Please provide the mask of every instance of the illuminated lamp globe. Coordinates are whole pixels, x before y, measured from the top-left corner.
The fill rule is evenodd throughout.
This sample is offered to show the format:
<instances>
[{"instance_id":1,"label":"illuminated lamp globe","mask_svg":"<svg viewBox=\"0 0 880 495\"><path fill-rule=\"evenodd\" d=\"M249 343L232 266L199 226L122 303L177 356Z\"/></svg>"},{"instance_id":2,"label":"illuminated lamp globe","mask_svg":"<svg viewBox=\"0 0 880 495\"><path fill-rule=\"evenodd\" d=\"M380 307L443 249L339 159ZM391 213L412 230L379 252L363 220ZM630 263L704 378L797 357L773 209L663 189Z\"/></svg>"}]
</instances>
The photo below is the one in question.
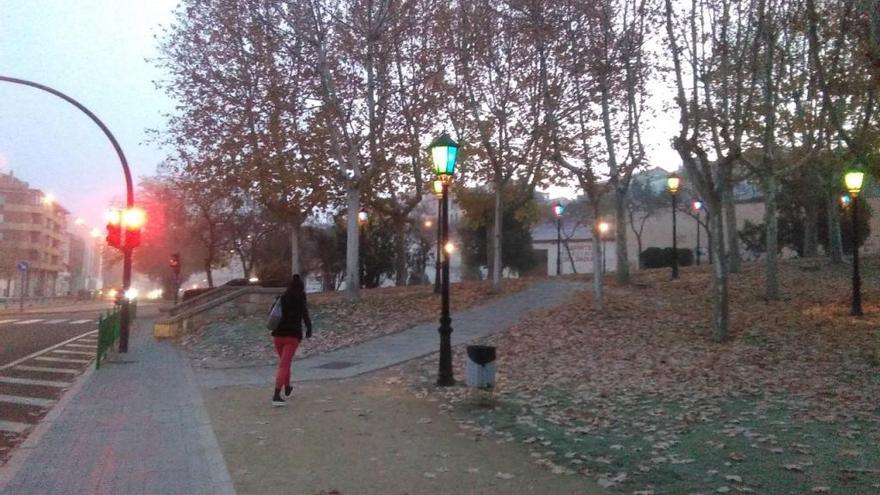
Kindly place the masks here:
<instances>
[{"instance_id":1,"label":"illuminated lamp globe","mask_svg":"<svg viewBox=\"0 0 880 495\"><path fill-rule=\"evenodd\" d=\"M444 133L434 140L428 147L431 156L434 173L441 180L448 183L454 177L459 145L446 133Z\"/></svg>"}]
</instances>

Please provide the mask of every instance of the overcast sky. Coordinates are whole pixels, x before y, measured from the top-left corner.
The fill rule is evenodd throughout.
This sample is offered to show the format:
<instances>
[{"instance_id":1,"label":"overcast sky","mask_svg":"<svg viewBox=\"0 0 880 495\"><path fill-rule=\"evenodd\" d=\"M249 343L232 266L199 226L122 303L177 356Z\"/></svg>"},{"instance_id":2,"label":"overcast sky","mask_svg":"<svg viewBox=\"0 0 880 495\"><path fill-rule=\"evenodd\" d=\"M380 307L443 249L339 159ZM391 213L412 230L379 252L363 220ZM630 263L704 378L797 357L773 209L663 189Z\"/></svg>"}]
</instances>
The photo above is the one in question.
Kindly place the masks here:
<instances>
[{"instance_id":1,"label":"overcast sky","mask_svg":"<svg viewBox=\"0 0 880 495\"><path fill-rule=\"evenodd\" d=\"M172 104L152 83L163 76L148 59L156 56L156 36L161 26L171 24L176 0L0 0L0 75L32 80L59 90L80 101L102 119L119 141L131 166L134 178L153 175L163 155L157 145L148 142L147 129L163 127L162 113L170 111ZM100 226L103 213L111 201L124 199L124 180L118 160L110 144L100 131L84 114L57 97L28 87L0 83L0 169L13 172L36 188L53 193L74 217L84 217L90 226ZM652 147L650 164L672 169L680 163L668 145L669 117L652 121L653 130L647 133L646 140ZM574 192L554 189L553 194L570 194Z\"/></svg>"},{"instance_id":2,"label":"overcast sky","mask_svg":"<svg viewBox=\"0 0 880 495\"><path fill-rule=\"evenodd\" d=\"M157 146L146 142L146 129L160 127L163 121L161 114L170 110L170 102L151 82L161 75L146 59L155 55L155 35L160 24L170 23L176 0L0 0L0 74L35 81L66 93L89 108L110 128L123 148L135 178L154 174L162 155ZM0 83L0 167L29 182L31 186L53 194L76 216L83 216L91 225L98 225L107 206L114 198L124 199L124 177L114 150L97 126L76 108L54 96L28 87Z\"/></svg>"}]
</instances>

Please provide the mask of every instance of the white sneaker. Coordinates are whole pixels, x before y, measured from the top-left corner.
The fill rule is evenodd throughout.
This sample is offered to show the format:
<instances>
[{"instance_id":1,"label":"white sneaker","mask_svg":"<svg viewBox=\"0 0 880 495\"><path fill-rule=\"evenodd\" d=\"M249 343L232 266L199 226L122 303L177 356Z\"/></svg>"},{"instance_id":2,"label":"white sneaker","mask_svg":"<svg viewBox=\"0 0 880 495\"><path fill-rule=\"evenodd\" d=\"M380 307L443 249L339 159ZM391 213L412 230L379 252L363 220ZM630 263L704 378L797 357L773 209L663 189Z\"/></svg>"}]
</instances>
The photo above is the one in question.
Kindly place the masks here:
<instances>
[{"instance_id":1,"label":"white sneaker","mask_svg":"<svg viewBox=\"0 0 880 495\"><path fill-rule=\"evenodd\" d=\"M286 401L282 399L277 399L273 398L272 402L272 406L275 407L283 407L287 405Z\"/></svg>"}]
</instances>

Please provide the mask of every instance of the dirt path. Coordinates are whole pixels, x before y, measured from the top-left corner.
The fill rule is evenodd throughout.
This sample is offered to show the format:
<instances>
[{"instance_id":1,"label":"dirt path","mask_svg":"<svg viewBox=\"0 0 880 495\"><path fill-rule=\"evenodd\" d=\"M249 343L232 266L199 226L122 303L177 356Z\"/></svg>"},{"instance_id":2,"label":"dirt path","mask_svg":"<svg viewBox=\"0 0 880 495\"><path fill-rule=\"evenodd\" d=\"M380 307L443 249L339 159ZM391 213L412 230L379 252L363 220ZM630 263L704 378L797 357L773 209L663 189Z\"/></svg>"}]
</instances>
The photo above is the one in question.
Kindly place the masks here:
<instances>
[{"instance_id":1,"label":"dirt path","mask_svg":"<svg viewBox=\"0 0 880 495\"><path fill-rule=\"evenodd\" d=\"M387 372L371 376L341 381L298 384L290 404L284 408L272 408L269 404L271 392L264 387L233 387L203 391L206 406L238 494L365 495L468 494L591 494L604 492L588 481L576 475L556 475L537 465L521 444L504 443L463 430L434 404L415 397Z\"/></svg>"}]
</instances>

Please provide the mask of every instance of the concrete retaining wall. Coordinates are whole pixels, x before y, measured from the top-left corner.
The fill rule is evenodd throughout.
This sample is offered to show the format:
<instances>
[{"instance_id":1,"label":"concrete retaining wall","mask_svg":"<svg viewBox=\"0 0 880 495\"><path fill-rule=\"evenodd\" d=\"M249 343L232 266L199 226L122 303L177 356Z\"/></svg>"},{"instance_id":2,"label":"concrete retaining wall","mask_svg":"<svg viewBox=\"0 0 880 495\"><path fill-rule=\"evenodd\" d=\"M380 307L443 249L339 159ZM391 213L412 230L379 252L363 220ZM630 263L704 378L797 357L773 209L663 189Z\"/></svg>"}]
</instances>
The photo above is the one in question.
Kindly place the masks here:
<instances>
[{"instance_id":1,"label":"concrete retaining wall","mask_svg":"<svg viewBox=\"0 0 880 495\"><path fill-rule=\"evenodd\" d=\"M204 326L217 321L256 315L267 315L272 303L276 297L283 293L285 288L239 287L234 290L227 290L213 295L200 301L187 301L186 307L182 308L178 306L170 310L168 315L155 321L153 332L155 338L177 338L195 331Z\"/></svg>"}]
</instances>

